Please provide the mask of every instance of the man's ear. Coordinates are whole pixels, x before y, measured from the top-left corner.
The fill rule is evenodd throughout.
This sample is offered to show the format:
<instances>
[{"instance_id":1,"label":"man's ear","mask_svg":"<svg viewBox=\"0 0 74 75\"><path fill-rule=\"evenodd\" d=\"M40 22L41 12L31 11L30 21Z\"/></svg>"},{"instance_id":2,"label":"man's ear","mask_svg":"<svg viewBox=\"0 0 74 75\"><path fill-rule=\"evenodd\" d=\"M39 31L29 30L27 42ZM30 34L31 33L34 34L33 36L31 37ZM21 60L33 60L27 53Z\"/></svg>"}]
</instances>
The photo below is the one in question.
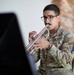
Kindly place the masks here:
<instances>
[{"instance_id":1,"label":"man's ear","mask_svg":"<svg viewBox=\"0 0 74 75\"><path fill-rule=\"evenodd\" d=\"M60 20L60 16L61 15L57 16L58 23Z\"/></svg>"}]
</instances>

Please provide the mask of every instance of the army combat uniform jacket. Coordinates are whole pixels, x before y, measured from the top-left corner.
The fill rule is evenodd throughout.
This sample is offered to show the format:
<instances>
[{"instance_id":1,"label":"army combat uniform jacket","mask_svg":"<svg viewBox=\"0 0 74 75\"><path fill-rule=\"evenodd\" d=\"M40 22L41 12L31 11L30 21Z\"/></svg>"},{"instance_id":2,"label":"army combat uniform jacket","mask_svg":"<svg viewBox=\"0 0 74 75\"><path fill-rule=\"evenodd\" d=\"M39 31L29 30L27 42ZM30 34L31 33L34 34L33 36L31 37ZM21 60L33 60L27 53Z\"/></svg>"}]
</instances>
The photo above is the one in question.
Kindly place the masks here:
<instances>
[{"instance_id":1,"label":"army combat uniform jacket","mask_svg":"<svg viewBox=\"0 0 74 75\"><path fill-rule=\"evenodd\" d=\"M60 25L56 33L50 37L49 35L49 38L47 40L52 44L51 48L44 49L40 50L38 50L34 53L34 57L36 62L40 59L40 63L38 71L38 75L72 75L72 70L71 72L72 66L72 58L73 60L72 51L74 39L74 34L69 30L68 30L61 26Z\"/></svg>"}]
</instances>

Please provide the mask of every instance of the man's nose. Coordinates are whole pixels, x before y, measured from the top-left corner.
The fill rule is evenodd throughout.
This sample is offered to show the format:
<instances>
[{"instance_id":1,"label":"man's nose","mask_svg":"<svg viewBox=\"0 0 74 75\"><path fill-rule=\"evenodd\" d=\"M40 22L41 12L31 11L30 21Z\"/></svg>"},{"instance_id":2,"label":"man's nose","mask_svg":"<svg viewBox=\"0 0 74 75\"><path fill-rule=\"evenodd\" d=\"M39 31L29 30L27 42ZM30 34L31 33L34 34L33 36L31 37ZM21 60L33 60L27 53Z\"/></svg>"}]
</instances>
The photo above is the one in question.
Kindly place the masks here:
<instances>
[{"instance_id":1,"label":"man's nose","mask_svg":"<svg viewBox=\"0 0 74 75\"><path fill-rule=\"evenodd\" d=\"M50 21L47 17L45 20L45 23L50 23Z\"/></svg>"}]
</instances>

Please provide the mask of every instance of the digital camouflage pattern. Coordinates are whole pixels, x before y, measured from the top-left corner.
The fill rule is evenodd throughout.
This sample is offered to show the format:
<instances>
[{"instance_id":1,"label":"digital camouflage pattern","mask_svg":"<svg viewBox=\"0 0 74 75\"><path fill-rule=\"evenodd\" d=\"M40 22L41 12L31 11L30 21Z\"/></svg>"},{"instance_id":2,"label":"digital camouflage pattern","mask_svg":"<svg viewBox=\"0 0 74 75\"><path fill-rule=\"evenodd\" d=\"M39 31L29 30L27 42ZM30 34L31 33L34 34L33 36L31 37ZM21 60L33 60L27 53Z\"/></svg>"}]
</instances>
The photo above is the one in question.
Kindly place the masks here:
<instances>
[{"instance_id":1,"label":"digital camouflage pattern","mask_svg":"<svg viewBox=\"0 0 74 75\"><path fill-rule=\"evenodd\" d=\"M60 26L56 34L53 34L55 35L50 34L51 37L48 38L48 40L51 44L52 42L52 46L49 50L49 48L47 49L37 50L34 54L35 59L36 63L40 58L41 60L40 61L40 65L38 71L38 75L72 75L72 70L71 72L72 66L72 58L73 60L72 51L74 39L74 35L71 31L64 28L65 27Z\"/></svg>"}]
</instances>

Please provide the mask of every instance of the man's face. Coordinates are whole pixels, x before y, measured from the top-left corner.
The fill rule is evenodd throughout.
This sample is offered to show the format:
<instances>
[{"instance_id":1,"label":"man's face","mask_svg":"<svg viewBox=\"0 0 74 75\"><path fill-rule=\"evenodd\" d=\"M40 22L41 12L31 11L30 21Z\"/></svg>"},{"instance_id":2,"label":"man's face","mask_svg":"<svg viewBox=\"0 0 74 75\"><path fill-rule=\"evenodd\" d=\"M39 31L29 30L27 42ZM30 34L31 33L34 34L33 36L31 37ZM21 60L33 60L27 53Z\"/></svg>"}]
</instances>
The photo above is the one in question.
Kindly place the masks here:
<instances>
[{"instance_id":1,"label":"man's face","mask_svg":"<svg viewBox=\"0 0 74 75\"><path fill-rule=\"evenodd\" d=\"M48 24L49 26L49 30L55 30L55 28L57 28L59 24L60 16L58 16L53 12L55 11L47 10L43 12L43 17L45 25Z\"/></svg>"}]
</instances>

